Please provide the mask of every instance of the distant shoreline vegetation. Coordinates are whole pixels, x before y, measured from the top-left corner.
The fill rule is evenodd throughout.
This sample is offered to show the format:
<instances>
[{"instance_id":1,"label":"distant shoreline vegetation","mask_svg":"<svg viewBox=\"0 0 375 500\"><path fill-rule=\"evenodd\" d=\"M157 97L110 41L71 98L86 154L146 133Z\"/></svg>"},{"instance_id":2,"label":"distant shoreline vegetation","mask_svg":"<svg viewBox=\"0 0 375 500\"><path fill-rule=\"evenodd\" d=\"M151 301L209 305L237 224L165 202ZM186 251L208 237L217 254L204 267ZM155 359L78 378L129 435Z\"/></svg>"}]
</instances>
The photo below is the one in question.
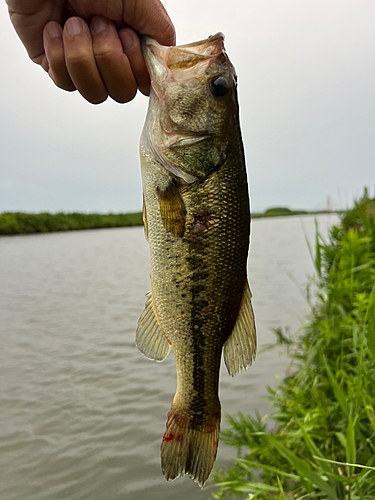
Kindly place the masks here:
<instances>
[{"instance_id":1,"label":"distant shoreline vegetation","mask_svg":"<svg viewBox=\"0 0 375 500\"><path fill-rule=\"evenodd\" d=\"M316 211L296 210L292 210L286 207L274 207L266 210L262 213L252 213L251 216L252 218L275 217L279 216L302 215L313 215L318 214L335 213L339 213L332 210L328 211L326 210Z\"/></svg>"},{"instance_id":2,"label":"distant shoreline vegetation","mask_svg":"<svg viewBox=\"0 0 375 500\"><path fill-rule=\"evenodd\" d=\"M139 226L143 225L142 212L123 214L103 214L93 213L89 214L81 213L58 213L54 214L46 212L40 213L6 212L0 214L0 235L9 235L43 233L77 230L122 227ZM252 218L315 214L324 213L331 213L326 211L320 211L310 212L301 210L295 211L285 207L271 208L262 213L256 213L252 214Z\"/></svg>"},{"instance_id":3,"label":"distant shoreline vegetation","mask_svg":"<svg viewBox=\"0 0 375 500\"><path fill-rule=\"evenodd\" d=\"M100 214L94 213L90 214L80 213L58 213L54 214L48 213L35 213L8 212L0 214L0 235L30 234L89 229L137 226L143 225L142 212L125 214Z\"/></svg>"}]
</instances>

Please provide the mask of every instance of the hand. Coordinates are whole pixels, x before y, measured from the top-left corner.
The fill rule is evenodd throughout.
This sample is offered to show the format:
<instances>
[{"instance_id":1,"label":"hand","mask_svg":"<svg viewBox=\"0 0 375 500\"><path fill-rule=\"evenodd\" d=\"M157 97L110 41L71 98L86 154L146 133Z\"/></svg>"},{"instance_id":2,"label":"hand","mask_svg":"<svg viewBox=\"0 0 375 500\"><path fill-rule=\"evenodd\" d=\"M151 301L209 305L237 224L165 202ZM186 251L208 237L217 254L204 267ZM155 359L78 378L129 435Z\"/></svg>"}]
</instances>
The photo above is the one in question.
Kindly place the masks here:
<instances>
[{"instance_id":1,"label":"hand","mask_svg":"<svg viewBox=\"0 0 375 500\"><path fill-rule=\"evenodd\" d=\"M148 72L143 59L138 33L149 35L163 45L173 45L175 41L175 31L172 23L159 0L7 0L11 20L31 59L44 68L57 86L68 91L78 90L85 99L94 104L102 103L109 96L116 101L122 103L132 100L138 89L147 96L150 84Z\"/></svg>"}]
</instances>

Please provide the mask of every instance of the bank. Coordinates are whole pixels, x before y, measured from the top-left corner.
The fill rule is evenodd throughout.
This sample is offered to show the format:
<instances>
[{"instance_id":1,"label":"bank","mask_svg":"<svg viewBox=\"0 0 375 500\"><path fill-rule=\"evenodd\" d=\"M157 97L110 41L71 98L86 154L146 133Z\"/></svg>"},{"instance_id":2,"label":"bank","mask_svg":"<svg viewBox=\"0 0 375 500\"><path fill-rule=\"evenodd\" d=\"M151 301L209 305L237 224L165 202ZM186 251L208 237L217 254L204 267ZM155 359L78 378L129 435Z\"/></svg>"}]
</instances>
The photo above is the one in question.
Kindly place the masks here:
<instances>
[{"instance_id":1,"label":"bank","mask_svg":"<svg viewBox=\"0 0 375 500\"><path fill-rule=\"evenodd\" d=\"M27 234L90 229L138 226L143 225L143 219L142 212L119 214L80 213L76 212L70 213L50 213L46 212L38 213L12 212L0 213L0 235L6 235ZM284 216L327 213L326 211L314 212L309 212L302 210L291 210L285 207L276 207L269 209L262 213L256 213L252 214L252 218Z\"/></svg>"},{"instance_id":2,"label":"bank","mask_svg":"<svg viewBox=\"0 0 375 500\"><path fill-rule=\"evenodd\" d=\"M240 415L229 418L230 428L222 433L221 440L232 448L237 458L230 467L216 467L212 477L218 488L212 498L219 499L243 498L261 500L302 500L322 499L373 500L375 496L375 248L375 199L370 199L366 190L364 195L353 208L342 214L340 224L332 228L327 242L317 233L313 255L315 267L315 280L310 283L307 293L315 290L312 310L300 335L296 338L290 337L281 328L277 332L277 344L286 346L291 359L290 374L283 379L277 390L268 389L272 412L268 415Z\"/></svg>"}]
</instances>

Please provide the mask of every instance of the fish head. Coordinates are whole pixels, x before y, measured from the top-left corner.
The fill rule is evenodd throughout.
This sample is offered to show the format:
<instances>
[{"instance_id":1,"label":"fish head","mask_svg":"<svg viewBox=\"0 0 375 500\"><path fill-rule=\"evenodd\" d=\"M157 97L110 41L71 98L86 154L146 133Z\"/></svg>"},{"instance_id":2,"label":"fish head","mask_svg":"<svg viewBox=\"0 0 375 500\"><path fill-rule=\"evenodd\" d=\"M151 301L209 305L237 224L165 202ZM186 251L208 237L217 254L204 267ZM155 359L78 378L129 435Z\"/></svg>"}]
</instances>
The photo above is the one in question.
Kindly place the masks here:
<instances>
[{"instance_id":1,"label":"fish head","mask_svg":"<svg viewBox=\"0 0 375 500\"><path fill-rule=\"evenodd\" d=\"M234 120L238 119L237 82L235 71L224 49L224 36L219 33L205 40L185 45L170 47L162 46L149 37L143 37L142 42L143 53L151 78L151 88L149 108L142 139L160 163L173 174L188 183L202 181L225 161L230 141L231 127Z\"/></svg>"}]
</instances>

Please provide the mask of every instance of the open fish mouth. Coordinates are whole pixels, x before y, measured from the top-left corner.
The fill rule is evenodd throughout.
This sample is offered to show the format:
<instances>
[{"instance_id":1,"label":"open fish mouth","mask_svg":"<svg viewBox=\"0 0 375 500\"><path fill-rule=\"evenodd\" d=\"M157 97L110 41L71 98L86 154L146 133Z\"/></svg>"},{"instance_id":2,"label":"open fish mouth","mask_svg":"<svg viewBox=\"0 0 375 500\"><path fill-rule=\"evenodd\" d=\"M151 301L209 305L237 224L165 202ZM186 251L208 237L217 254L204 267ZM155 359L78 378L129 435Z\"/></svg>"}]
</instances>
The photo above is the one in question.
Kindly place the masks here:
<instances>
[{"instance_id":1,"label":"open fish mouth","mask_svg":"<svg viewBox=\"0 0 375 500\"><path fill-rule=\"evenodd\" d=\"M214 35L212 35L205 39L195 42L174 46L162 46L155 40L147 36L142 36L142 45L143 51L147 56L149 52L153 53L155 57L164 57L164 55L168 50L172 57L169 58L173 60L173 55L179 55L184 51L203 58L213 56L225 49L223 43L225 38L223 33L219 32Z\"/></svg>"},{"instance_id":2,"label":"open fish mouth","mask_svg":"<svg viewBox=\"0 0 375 500\"><path fill-rule=\"evenodd\" d=\"M161 45L153 39L147 36L142 36L142 49L146 64L151 77L152 84L157 86L164 79L169 76L171 71L177 71L174 75L174 80L179 78L178 72L185 70L191 69L195 72L197 77L205 72L207 66L216 58L225 53L224 44L224 35L220 32L203 40L183 45L169 47Z\"/></svg>"}]
</instances>

